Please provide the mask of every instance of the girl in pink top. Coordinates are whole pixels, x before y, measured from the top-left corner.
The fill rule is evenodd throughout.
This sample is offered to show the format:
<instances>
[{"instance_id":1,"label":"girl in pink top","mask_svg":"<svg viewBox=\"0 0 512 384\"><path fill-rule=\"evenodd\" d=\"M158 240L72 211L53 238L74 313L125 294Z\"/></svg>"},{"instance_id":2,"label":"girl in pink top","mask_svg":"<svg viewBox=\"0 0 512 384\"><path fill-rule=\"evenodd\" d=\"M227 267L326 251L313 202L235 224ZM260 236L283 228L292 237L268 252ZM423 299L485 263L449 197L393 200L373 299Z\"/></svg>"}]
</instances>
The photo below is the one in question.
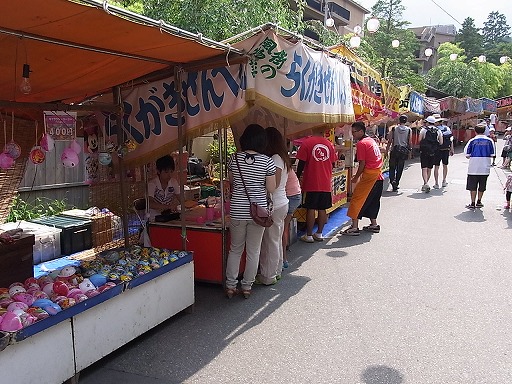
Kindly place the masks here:
<instances>
[{"instance_id":1,"label":"girl in pink top","mask_svg":"<svg viewBox=\"0 0 512 384\"><path fill-rule=\"evenodd\" d=\"M291 220L294 212L302 202L302 197L300 184L296 174L294 170L291 167L288 171L288 177L287 182L285 188L287 197L289 201L289 206L287 215L284 221L283 244L283 268L288 268L287 252L286 252L289 248L289 232Z\"/></svg>"}]
</instances>

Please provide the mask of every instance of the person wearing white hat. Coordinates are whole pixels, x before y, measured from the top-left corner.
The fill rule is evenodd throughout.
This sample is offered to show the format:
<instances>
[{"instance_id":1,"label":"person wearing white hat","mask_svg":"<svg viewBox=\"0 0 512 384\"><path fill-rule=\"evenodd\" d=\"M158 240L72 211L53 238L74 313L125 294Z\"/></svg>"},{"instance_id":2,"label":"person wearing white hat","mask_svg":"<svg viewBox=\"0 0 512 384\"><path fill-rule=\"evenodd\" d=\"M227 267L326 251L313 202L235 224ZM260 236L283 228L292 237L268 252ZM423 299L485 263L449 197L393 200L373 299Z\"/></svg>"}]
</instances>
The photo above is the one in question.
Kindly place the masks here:
<instances>
[{"instance_id":1,"label":"person wearing white hat","mask_svg":"<svg viewBox=\"0 0 512 384\"><path fill-rule=\"evenodd\" d=\"M434 124L440 120L431 115L425 119L426 123L427 123L420 131L418 139L420 143L420 160L422 171L423 185L421 190L426 193L430 192L430 187L428 184L434 164L434 157L437 150L443 142L442 132Z\"/></svg>"}]
</instances>

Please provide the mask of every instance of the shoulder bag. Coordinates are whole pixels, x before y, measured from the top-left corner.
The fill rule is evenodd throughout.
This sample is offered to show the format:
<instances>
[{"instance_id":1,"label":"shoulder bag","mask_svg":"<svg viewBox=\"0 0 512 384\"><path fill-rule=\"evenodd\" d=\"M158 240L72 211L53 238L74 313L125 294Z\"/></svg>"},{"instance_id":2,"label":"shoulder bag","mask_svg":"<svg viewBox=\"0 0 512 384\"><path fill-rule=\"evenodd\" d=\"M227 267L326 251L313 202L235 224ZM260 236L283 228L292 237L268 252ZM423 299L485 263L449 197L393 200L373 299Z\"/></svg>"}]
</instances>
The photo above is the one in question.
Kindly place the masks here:
<instances>
[{"instance_id":1,"label":"shoulder bag","mask_svg":"<svg viewBox=\"0 0 512 384\"><path fill-rule=\"evenodd\" d=\"M268 192L267 193L267 209L263 208L256 203L251 201L249 194L247 190L243 176L240 168L237 154L235 154L235 158L242 183L246 194L250 203L250 214L254 222L258 225L265 227L269 227L273 225L273 220L270 212L271 212L272 201Z\"/></svg>"}]
</instances>

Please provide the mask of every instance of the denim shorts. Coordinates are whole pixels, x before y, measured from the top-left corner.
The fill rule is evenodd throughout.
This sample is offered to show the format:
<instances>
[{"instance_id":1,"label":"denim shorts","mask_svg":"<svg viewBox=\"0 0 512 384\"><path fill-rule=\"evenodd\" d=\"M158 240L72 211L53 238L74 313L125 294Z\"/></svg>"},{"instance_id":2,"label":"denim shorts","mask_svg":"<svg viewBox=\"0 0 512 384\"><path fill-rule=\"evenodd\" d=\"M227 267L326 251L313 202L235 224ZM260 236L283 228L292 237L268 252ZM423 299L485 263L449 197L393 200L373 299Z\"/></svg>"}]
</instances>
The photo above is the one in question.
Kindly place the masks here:
<instances>
[{"instance_id":1,"label":"denim shorts","mask_svg":"<svg viewBox=\"0 0 512 384\"><path fill-rule=\"evenodd\" d=\"M296 194L298 195L288 196L287 196L289 203L288 214L293 214L295 210L299 207L302 201L302 195L300 194Z\"/></svg>"}]
</instances>

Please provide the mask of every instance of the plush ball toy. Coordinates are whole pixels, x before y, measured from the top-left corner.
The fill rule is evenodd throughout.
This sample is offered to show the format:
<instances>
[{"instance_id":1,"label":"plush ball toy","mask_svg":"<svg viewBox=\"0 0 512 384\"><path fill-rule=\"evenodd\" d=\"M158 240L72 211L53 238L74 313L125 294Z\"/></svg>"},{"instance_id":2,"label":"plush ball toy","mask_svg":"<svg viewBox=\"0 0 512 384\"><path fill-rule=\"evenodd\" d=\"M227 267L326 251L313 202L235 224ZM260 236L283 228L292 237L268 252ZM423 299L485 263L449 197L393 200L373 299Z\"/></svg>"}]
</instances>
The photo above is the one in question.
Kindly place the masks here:
<instances>
[{"instance_id":1,"label":"plush ball toy","mask_svg":"<svg viewBox=\"0 0 512 384\"><path fill-rule=\"evenodd\" d=\"M54 140L51 136L46 133L44 133L39 143L42 149L48 152L52 150L53 150L55 145Z\"/></svg>"},{"instance_id":2,"label":"plush ball toy","mask_svg":"<svg viewBox=\"0 0 512 384\"><path fill-rule=\"evenodd\" d=\"M14 163L14 159L7 153L5 152L0 154L0 168L4 169L8 169L12 167Z\"/></svg>"},{"instance_id":3,"label":"plush ball toy","mask_svg":"<svg viewBox=\"0 0 512 384\"><path fill-rule=\"evenodd\" d=\"M82 293L86 293L91 290L94 290L95 288L95 287L91 281L87 278L85 278L79 285L79 289L80 289Z\"/></svg>"},{"instance_id":4,"label":"plush ball toy","mask_svg":"<svg viewBox=\"0 0 512 384\"><path fill-rule=\"evenodd\" d=\"M21 146L12 140L10 142L6 144L4 148L4 152L8 154L9 156L15 160L21 155Z\"/></svg>"},{"instance_id":5,"label":"plush ball toy","mask_svg":"<svg viewBox=\"0 0 512 384\"><path fill-rule=\"evenodd\" d=\"M73 168L77 166L79 162L79 159L77 153L72 149L68 147L63 152L61 156L61 160L64 167L69 168Z\"/></svg>"},{"instance_id":6,"label":"plush ball toy","mask_svg":"<svg viewBox=\"0 0 512 384\"><path fill-rule=\"evenodd\" d=\"M12 297L18 293L22 293L26 292L26 290L23 286L17 285L12 285L9 289L9 295Z\"/></svg>"},{"instance_id":7,"label":"plush ball toy","mask_svg":"<svg viewBox=\"0 0 512 384\"><path fill-rule=\"evenodd\" d=\"M28 293L18 293L14 295L13 299L28 306L32 305L32 304L35 300L34 296Z\"/></svg>"},{"instance_id":8,"label":"plush ball toy","mask_svg":"<svg viewBox=\"0 0 512 384\"><path fill-rule=\"evenodd\" d=\"M15 314L11 312L6 312L8 313L5 313L0 324L0 330L4 331L11 332L17 331L23 328L20 317Z\"/></svg>"},{"instance_id":9,"label":"plush ball toy","mask_svg":"<svg viewBox=\"0 0 512 384\"><path fill-rule=\"evenodd\" d=\"M112 157L110 153L106 152L100 152L98 155L98 160L100 164L105 166L110 164L112 161Z\"/></svg>"},{"instance_id":10,"label":"plush ball toy","mask_svg":"<svg viewBox=\"0 0 512 384\"><path fill-rule=\"evenodd\" d=\"M40 164L45 161L45 156L46 156L44 151L41 147L37 146L31 150L29 157L32 163L38 165L36 164Z\"/></svg>"},{"instance_id":11,"label":"plush ball toy","mask_svg":"<svg viewBox=\"0 0 512 384\"><path fill-rule=\"evenodd\" d=\"M53 283L53 290L56 294L64 296L67 296L69 293L69 288L67 284L63 281L57 281Z\"/></svg>"}]
</instances>

